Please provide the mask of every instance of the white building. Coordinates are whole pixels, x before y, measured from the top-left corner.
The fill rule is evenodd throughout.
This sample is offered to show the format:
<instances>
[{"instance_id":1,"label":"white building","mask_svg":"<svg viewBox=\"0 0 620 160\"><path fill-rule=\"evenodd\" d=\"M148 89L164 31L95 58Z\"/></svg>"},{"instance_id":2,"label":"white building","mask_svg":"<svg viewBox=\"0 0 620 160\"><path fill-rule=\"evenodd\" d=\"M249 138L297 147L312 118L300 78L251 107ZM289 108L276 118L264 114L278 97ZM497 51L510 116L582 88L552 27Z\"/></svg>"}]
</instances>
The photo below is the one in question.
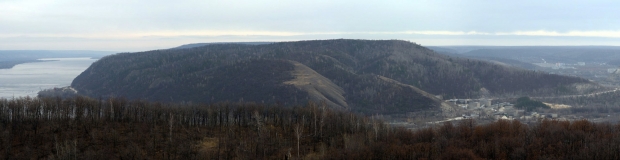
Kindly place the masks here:
<instances>
[{"instance_id":1,"label":"white building","mask_svg":"<svg viewBox=\"0 0 620 160\"><path fill-rule=\"evenodd\" d=\"M473 108L477 108L480 107L480 103L478 102L469 102L468 106Z\"/></svg>"}]
</instances>

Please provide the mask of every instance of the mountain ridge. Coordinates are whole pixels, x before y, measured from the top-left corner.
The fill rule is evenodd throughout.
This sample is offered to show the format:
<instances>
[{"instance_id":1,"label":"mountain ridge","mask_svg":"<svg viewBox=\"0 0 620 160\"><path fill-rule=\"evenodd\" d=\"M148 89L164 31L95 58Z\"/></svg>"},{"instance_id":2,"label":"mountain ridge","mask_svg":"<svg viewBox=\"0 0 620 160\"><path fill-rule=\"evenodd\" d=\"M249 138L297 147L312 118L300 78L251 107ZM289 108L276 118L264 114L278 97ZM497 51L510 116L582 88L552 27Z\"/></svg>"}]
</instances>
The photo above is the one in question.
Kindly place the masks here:
<instances>
[{"instance_id":1,"label":"mountain ridge","mask_svg":"<svg viewBox=\"0 0 620 160\"><path fill-rule=\"evenodd\" d=\"M468 98L480 96L480 90L487 90L496 95L525 94L566 94L578 91L570 88L572 84L584 83L588 84L593 83L584 79L554 75L499 66L486 62L437 54L431 50L411 42L396 40L359 40L338 39L289 42L283 42L260 45L228 44L215 44L175 50L160 50L132 53L122 53L105 57L96 62L73 81L72 86L82 94L93 97L115 95L159 101L178 101L203 102L249 100L257 101L280 102L291 104L305 103L309 100L315 101L320 94L325 97L320 99L340 105L356 112L389 114L430 110L441 111L442 101L429 95L438 95L448 98ZM300 87L284 83L295 79L294 70L297 63L316 73L312 75L323 77L334 84L324 88L313 86ZM268 95L281 98L266 98L262 95ZM343 92L332 92L340 87ZM249 94L256 97L239 96ZM240 89L238 85L242 85L245 89ZM564 88L560 93L559 88Z\"/></svg>"}]
</instances>

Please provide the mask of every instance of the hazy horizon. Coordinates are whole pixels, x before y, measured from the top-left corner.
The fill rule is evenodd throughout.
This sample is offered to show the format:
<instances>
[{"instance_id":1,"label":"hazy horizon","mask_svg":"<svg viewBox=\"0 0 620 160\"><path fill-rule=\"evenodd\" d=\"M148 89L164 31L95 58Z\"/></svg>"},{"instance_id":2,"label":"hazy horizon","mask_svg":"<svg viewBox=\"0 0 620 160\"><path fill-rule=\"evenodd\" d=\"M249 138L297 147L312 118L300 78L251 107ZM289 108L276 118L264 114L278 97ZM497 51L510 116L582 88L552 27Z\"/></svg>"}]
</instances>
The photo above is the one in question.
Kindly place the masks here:
<instances>
[{"instance_id":1,"label":"hazy horizon","mask_svg":"<svg viewBox=\"0 0 620 160\"><path fill-rule=\"evenodd\" d=\"M240 41L238 42L202 42L188 43L175 46L170 46L167 48L153 48L141 50L122 51L110 50L82 50L60 49L5 49L0 49L0 51L85 51L106 52L116 53L129 52L135 52L155 50L164 49L168 49L178 47L184 45L190 44L211 43L246 43L263 42L267 41ZM620 50L620 45L483 45L485 44L479 45L427 45L419 44L425 47L604 47L619 48ZM284 42L294 42L292 41L273 41L273 43ZM297 40L300 41L307 41L305 40ZM416 42L410 41L416 43Z\"/></svg>"},{"instance_id":2,"label":"hazy horizon","mask_svg":"<svg viewBox=\"0 0 620 160\"><path fill-rule=\"evenodd\" d=\"M26 48L22 49L4 48L0 48L0 51L99 51L120 53L123 52L135 52L173 48L188 44L207 43L236 43L259 42L275 42L273 43L282 42L304 41L309 40L330 40L328 39L298 39L300 40L274 41L214 41L204 42L200 41L176 44L174 45L163 45L159 46L138 48L126 49L119 49L93 48L85 48L81 49L79 48L75 49L71 48L59 48L55 47L45 48L30 49ZM616 45L595 44L591 45L585 44L559 44L555 45L549 44L488 44L446 44L426 45L415 41L403 39L380 39L383 40L404 40L419 44L423 46L430 47L495 47L620 47L620 44ZM376 39L367 39L370 40L378 40ZM339 38L332 38L335 39L341 39Z\"/></svg>"}]
</instances>

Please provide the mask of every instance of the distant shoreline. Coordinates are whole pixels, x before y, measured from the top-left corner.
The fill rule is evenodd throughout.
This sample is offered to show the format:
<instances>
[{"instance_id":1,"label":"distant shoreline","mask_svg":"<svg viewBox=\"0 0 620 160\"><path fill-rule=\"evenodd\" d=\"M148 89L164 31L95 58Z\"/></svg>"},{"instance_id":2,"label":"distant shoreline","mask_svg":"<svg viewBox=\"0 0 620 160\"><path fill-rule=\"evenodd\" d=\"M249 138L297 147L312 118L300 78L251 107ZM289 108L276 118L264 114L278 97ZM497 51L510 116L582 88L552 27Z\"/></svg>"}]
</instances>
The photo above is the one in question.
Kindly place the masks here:
<instances>
[{"instance_id":1,"label":"distant shoreline","mask_svg":"<svg viewBox=\"0 0 620 160\"><path fill-rule=\"evenodd\" d=\"M7 61L0 61L0 69L11 69L15 66L19 64L30 63L43 62L54 61L58 61L56 60L40 60L37 59L33 60L25 60Z\"/></svg>"}]
</instances>

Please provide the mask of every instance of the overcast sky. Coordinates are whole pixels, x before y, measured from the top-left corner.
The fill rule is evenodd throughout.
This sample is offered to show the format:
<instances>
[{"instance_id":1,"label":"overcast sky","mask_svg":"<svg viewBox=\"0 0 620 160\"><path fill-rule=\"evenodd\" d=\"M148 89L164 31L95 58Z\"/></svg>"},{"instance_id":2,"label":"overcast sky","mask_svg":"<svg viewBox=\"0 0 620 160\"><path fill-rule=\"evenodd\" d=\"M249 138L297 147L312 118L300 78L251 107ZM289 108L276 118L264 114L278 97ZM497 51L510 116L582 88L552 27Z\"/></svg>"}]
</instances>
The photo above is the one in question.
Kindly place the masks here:
<instances>
[{"instance_id":1,"label":"overcast sky","mask_svg":"<svg viewBox=\"0 0 620 160\"><path fill-rule=\"evenodd\" d=\"M0 50L31 50L35 49L56 50L81 50L136 51L169 48L189 43L213 42L286 41L347 38L360 39L403 39L425 45L610 45L620 46L620 1L574 1L570 0L546 1L532 1L516 0L496 1L483 0L477 1L449 0L391 1L368 2L357 0L344 1L328 0L288 1L261 1L257 0L239 1L189 0L179 1L159 0L0 0Z\"/></svg>"}]
</instances>

